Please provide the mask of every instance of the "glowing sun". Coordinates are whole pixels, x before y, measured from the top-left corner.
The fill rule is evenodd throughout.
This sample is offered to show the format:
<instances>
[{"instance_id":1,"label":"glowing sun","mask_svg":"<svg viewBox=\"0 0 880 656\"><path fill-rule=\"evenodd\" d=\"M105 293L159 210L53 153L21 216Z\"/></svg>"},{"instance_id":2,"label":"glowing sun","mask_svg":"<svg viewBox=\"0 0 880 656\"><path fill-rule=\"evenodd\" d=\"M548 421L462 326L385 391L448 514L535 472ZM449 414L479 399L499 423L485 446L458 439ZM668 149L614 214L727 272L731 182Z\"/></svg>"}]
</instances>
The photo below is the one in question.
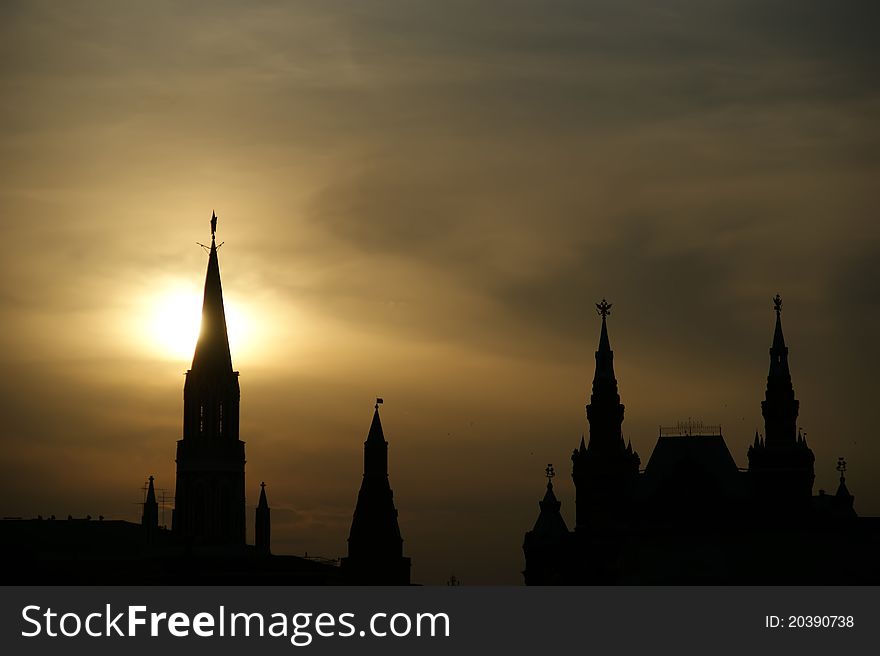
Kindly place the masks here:
<instances>
[{"instance_id":1,"label":"glowing sun","mask_svg":"<svg viewBox=\"0 0 880 656\"><path fill-rule=\"evenodd\" d=\"M191 360L200 330L203 291L198 288L180 285L171 287L154 297L151 305L148 331L150 340L155 349L165 358L176 360ZM236 305L224 297L224 305L231 350L234 356L237 350L236 346L245 335L247 322L242 314L237 311Z\"/></svg>"}]
</instances>

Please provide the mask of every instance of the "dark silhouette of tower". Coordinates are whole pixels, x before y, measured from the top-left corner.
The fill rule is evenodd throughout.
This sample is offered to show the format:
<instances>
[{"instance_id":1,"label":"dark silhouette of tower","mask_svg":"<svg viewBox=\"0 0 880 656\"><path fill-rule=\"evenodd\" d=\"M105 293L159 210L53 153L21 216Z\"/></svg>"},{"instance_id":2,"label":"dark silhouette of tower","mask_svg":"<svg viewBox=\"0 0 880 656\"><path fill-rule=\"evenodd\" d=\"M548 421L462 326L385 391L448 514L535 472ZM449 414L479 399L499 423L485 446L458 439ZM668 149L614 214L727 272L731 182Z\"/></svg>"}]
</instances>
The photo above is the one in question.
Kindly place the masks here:
<instances>
[{"instance_id":1,"label":"dark silhouette of tower","mask_svg":"<svg viewBox=\"0 0 880 656\"><path fill-rule=\"evenodd\" d=\"M145 531L147 542L151 542L158 528L158 520L159 508L155 493L154 484L154 478L151 474L149 481L146 497L144 502L141 523Z\"/></svg>"},{"instance_id":2,"label":"dark silhouette of tower","mask_svg":"<svg viewBox=\"0 0 880 656\"><path fill-rule=\"evenodd\" d=\"M782 300L778 293L773 300L776 314L776 322L772 345L770 349L770 361L765 398L761 405L765 428L765 435L762 441L756 434L755 443L748 450L749 471L757 493L766 500L771 508L778 502L799 499L805 507L811 498L814 475L814 455L796 425L800 402L795 397L788 362L788 349L785 344L781 321Z\"/></svg>"},{"instance_id":3,"label":"dark silhouette of tower","mask_svg":"<svg viewBox=\"0 0 880 656\"><path fill-rule=\"evenodd\" d=\"M556 475L552 464L548 464L545 472L547 483L545 496L539 503L540 512L532 530L525 534L523 549L526 556L526 568L523 573L526 585L539 584L562 584L569 580L571 558L567 551L571 544L569 531L560 511L562 503L556 498L551 479Z\"/></svg>"},{"instance_id":4,"label":"dark silhouette of tower","mask_svg":"<svg viewBox=\"0 0 880 656\"><path fill-rule=\"evenodd\" d=\"M585 444L582 437L580 445L572 454L573 468L572 478L576 487L576 531L605 526L618 520L627 507L639 470L640 459L629 444L624 443L621 427L624 415L624 406L621 402L613 367L613 353L608 335L606 319L612 307L604 298L596 307L602 321L598 349L595 354L596 364L590 401L586 408L589 425L589 443Z\"/></svg>"},{"instance_id":5,"label":"dark silhouette of tower","mask_svg":"<svg viewBox=\"0 0 880 656\"><path fill-rule=\"evenodd\" d=\"M255 529L255 547L259 553L266 554L270 554L270 510L265 491L266 484L261 481L261 490L258 505L256 510Z\"/></svg>"},{"instance_id":6,"label":"dark silhouette of tower","mask_svg":"<svg viewBox=\"0 0 880 656\"><path fill-rule=\"evenodd\" d=\"M351 583L374 585L409 585L411 560L402 554L402 539L398 523L398 514L393 501L393 494L388 477L388 444L385 439L378 410L383 399L377 399L372 421L364 447L364 472L348 540L348 558L343 558L341 564L346 577Z\"/></svg>"},{"instance_id":7,"label":"dark silhouette of tower","mask_svg":"<svg viewBox=\"0 0 880 656\"><path fill-rule=\"evenodd\" d=\"M244 473L245 457L244 442L239 439L239 413L240 393L238 373L233 370L228 339L215 235L217 216L211 214L212 237L205 283L200 335L195 350L191 369L187 371L184 392L183 439L178 441L175 507L172 518L172 529L176 537L187 544L243 546L245 542L245 488Z\"/></svg>"}]
</instances>

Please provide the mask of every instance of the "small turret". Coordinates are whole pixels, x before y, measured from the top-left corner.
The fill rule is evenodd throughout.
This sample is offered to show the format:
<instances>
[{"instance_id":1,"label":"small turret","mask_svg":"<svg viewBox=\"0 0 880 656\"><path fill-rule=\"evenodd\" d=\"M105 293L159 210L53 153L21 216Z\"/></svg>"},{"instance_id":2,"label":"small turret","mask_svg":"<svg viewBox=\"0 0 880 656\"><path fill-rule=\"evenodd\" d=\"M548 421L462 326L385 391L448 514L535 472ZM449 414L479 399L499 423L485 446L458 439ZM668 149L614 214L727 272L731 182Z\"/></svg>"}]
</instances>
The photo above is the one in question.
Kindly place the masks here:
<instances>
[{"instance_id":1,"label":"small turret","mask_svg":"<svg viewBox=\"0 0 880 656\"><path fill-rule=\"evenodd\" d=\"M270 554L270 538L271 534L270 525L270 511L265 490L266 486L265 482L260 482L261 490L258 504L256 509L255 532L255 546L258 552L266 555Z\"/></svg>"},{"instance_id":2,"label":"small turret","mask_svg":"<svg viewBox=\"0 0 880 656\"><path fill-rule=\"evenodd\" d=\"M158 518L159 510L154 487L154 477L150 475L147 492L143 506L143 510L141 522L147 537L147 541L151 542L158 528Z\"/></svg>"}]
</instances>

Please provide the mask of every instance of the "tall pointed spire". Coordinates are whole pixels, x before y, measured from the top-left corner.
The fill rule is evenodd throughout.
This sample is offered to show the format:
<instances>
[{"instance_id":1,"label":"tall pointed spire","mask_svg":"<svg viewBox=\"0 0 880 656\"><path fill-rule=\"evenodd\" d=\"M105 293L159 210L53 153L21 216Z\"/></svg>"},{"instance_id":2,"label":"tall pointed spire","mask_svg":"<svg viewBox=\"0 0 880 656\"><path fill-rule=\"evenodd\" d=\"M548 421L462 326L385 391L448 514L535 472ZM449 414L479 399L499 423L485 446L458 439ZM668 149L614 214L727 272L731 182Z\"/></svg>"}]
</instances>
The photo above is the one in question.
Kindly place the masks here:
<instances>
[{"instance_id":1,"label":"tall pointed spire","mask_svg":"<svg viewBox=\"0 0 880 656\"><path fill-rule=\"evenodd\" d=\"M266 485L265 482L260 482L261 490L258 504L256 509L255 528L255 547L259 553L270 554L270 511L265 490Z\"/></svg>"},{"instance_id":2,"label":"tall pointed spire","mask_svg":"<svg viewBox=\"0 0 880 656\"><path fill-rule=\"evenodd\" d=\"M154 487L154 477L150 475L147 492L143 507L142 520L142 525L150 534L158 528L158 510L159 510Z\"/></svg>"},{"instance_id":3,"label":"tall pointed spire","mask_svg":"<svg viewBox=\"0 0 880 656\"><path fill-rule=\"evenodd\" d=\"M776 316L776 320L774 334L770 352L770 367L768 376L782 384L787 383L790 387L791 381L788 363L788 349L785 344L781 321L782 299L778 293L773 299Z\"/></svg>"},{"instance_id":4,"label":"tall pointed spire","mask_svg":"<svg viewBox=\"0 0 880 656\"><path fill-rule=\"evenodd\" d=\"M348 557L343 560L342 565L349 582L361 584L408 584L410 580L410 559L403 556L403 543L398 522L398 515L388 477L388 443L385 439L378 410L383 399L377 399L371 424L364 446L364 472L352 521L348 544Z\"/></svg>"},{"instance_id":5,"label":"tall pointed spire","mask_svg":"<svg viewBox=\"0 0 880 656\"><path fill-rule=\"evenodd\" d=\"M762 413L765 419L765 433L768 446L783 443L797 443L796 420L798 415L799 403L795 398L788 362L788 349L785 344L781 322L782 300L778 293L773 300L774 310L776 314L776 320L772 344L769 352L770 360L765 398L762 404Z\"/></svg>"},{"instance_id":6,"label":"tall pointed spire","mask_svg":"<svg viewBox=\"0 0 880 656\"><path fill-rule=\"evenodd\" d=\"M603 298L601 303L596 304L597 311L601 317L601 328L598 348L595 354L596 365L593 383L593 393L616 391L617 386L613 366L613 352L610 346L606 318L611 312L612 305Z\"/></svg>"},{"instance_id":7,"label":"tall pointed spire","mask_svg":"<svg viewBox=\"0 0 880 656\"><path fill-rule=\"evenodd\" d=\"M561 503L555 495L552 482L555 472L552 464L548 464L544 474L547 479L546 491L543 500L539 502L540 512L532 532L536 539L551 540L560 540L567 536L568 530L560 511Z\"/></svg>"},{"instance_id":8,"label":"tall pointed spire","mask_svg":"<svg viewBox=\"0 0 880 656\"><path fill-rule=\"evenodd\" d=\"M239 438L240 414L240 391L238 374L232 367L224 308L216 240L216 214L212 213L211 224L212 237L206 274L200 336L196 346L191 369L187 371L184 389L183 439L178 441L175 507L172 519L173 532L178 540L191 544L244 546L246 533L246 514L244 481L245 445Z\"/></svg>"},{"instance_id":9,"label":"tall pointed spire","mask_svg":"<svg viewBox=\"0 0 880 656\"><path fill-rule=\"evenodd\" d=\"M607 321L612 305L603 298L601 302L596 304L597 312L601 317L601 327L598 348L595 354L595 370L590 401L586 408L588 418L590 425L590 438L588 448L614 452L621 450L625 447L622 437L621 425L623 420L624 407L621 403L613 365L613 355L608 334Z\"/></svg>"},{"instance_id":10,"label":"tall pointed spire","mask_svg":"<svg viewBox=\"0 0 880 656\"><path fill-rule=\"evenodd\" d=\"M749 472L755 484L755 490L767 503L771 512L775 512L777 500L797 498L802 502L800 510L806 512L811 494L814 477L814 455L807 445L805 437L796 429L800 403L795 397L788 362L788 348L785 343L781 322L782 298L778 293L773 299L773 306L776 318L772 343L769 351L770 361L765 394L761 407L764 423L764 437L753 444L748 450Z\"/></svg>"},{"instance_id":11,"label":"tall pointed spire","mask_svg":"<svg viewBox=\"0 0 880 656\"><path fill-rule=\"evenodd\" d=\"M205 282L200 332L191 367L193 371L232 371L232 365L224 306L217 245L215 239L217 216L212 212L211 224L212 236Z\"/></svg>"},{"instance_id":12,"label":"tall pointed spire","mask_svg":"<svg viewBox=\"0 0 880 656\"><path fill-rule=\"evenodd\" d=\"M596 363L590 399L586 412L589 425L589 440L585 449L583 437L579 448L572 453L572 477L576 487L576 529L581 530L588 526L597 526L618 519L625 510L637 475L640 462L639 455L623 440L622 425L625 407L621 402L613 366L613 352L611 348L607 322L612 306L605 298L595 306L601 320L599 341L595 356Z\"/></svg>"},{"instance_id":13,"label":"tall pointed spire","mask_svg":"<svg viewBox=\"0 0 880 656\"><path fill-rule=\"evenodd\" d=\"M570 537L569 531L560 511L561 503L555 495L552 482L555 473L552 464L548 464L545 473L547 484L544 497L539 503L540 512L532 530L525 534L523 549L526 561L526 567L523 573L526 584L557 584L565 580L566 572L565 559L559 557L561 550Z\"/></svg>"}]
</instances>

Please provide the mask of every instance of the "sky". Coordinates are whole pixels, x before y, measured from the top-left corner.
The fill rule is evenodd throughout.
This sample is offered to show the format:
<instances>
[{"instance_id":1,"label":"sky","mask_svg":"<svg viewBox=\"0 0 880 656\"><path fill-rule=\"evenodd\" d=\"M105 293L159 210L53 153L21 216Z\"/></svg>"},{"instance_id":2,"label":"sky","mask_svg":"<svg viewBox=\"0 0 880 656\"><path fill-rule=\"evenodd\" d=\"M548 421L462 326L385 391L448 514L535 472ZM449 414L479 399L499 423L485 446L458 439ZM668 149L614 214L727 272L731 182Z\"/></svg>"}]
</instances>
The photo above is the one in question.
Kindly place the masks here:
<instances>
[{"instance_id":1,"label":"sky","mask_svg":"<svg viewBox=\"0 0 880 656\"><path fill-rule=\"evenodd\" d=\"M181 436L183 379L195 344L211 211L219 215L220 258L234 367L241 372L241 438L246 442L249 539L260 481L267 482L275 553L344 556L374 400L379 396L405 553L413 558L413 580L421 583L520 584L523 536L537 516L547 462L556 466L555 487L570 528L575 517L569 455L587 429L585 414L600 324L594 304L605 297L614 305L608 324L625 416L623 431L646 463L661 426L692 418L719 425L740 468L761 419L776 292L784 299L783 319L801 425L816 456L815 489L835 490L837 457L847 457L847 483L860 514L880 515L880 447L875 425L880 324L880 231L876 193L880 170L879 5L875 2L631 0L284 2L34 2L0 3L0 447L0 516L101 515L138 521L146 476L173 497L175 447Z\"/></svg>"}]
</instances>

